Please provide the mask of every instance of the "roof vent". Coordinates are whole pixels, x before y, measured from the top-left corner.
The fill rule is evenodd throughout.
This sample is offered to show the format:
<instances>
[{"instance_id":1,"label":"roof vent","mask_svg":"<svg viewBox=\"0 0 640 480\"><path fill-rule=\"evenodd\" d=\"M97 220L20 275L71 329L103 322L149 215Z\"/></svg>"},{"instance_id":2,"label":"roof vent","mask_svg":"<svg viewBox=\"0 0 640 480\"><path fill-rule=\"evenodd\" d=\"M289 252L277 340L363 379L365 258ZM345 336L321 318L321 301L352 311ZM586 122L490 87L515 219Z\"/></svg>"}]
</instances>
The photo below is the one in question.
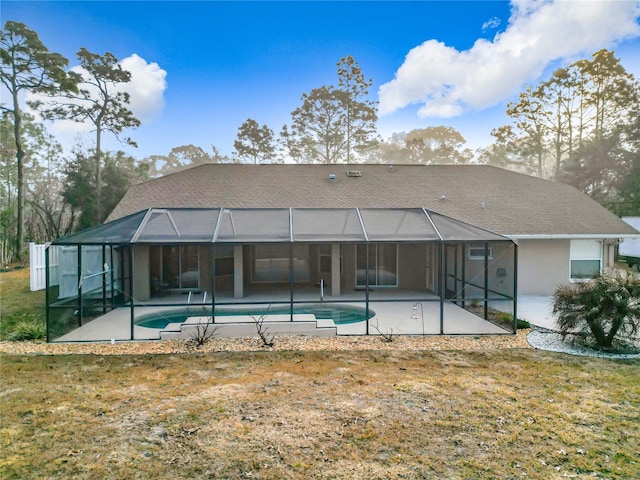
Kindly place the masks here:
<instances>
[{"instance_id":1,"label":"roof vent","mask_svg":"<svg viewBox=\"0 0 640 480\"><path fill-rule=\"evenodd\" d=\"M362 176L361 171L353 170L348 170L347 169L346 174L348 177L360 177Z\"/></svg>"}]
</instances>

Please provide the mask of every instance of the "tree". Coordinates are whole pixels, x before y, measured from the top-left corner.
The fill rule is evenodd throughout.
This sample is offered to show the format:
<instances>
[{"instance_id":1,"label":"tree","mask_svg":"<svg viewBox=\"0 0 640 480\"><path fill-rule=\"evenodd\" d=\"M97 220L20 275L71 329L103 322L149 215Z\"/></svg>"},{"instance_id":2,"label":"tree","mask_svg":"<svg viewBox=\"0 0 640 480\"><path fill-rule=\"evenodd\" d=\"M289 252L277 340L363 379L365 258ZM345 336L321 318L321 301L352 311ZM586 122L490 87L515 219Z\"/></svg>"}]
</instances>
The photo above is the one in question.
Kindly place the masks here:
<instances>
[{"instance_id":1,"label":"tree","mask_svg":"<svg viewBox=\"0 0 640 480\"><path fill-rule=\"evenodd\" d=\"M494 144L481 149L478 154L478 162L482 164L487 164L531 175L535 174L535 170L531 165L528 160L518 153L519 149L514 147L513 143L514 135L512 126L506 125L493 130L491 134L496 140Z\"/></svg>"},{"instance_id":2,"label":"tree","mask_svg":"<svg viewBox=\"0 0 640 480\"><path fill-rule=\"evenodd\" d=\"M628 149L627 135L621 134L626 128L638 126L638 107L639 86L631 74L627 73L613 53L607 50L599 50L589 59L580 60L566 67L556 70L550 79L534 87L529 87L520 94L519 102L508 103L507 113L513 120L512 124L496 129L492 133L496 139L497 146L496 151L502 151L520 159L519 165L529 164L534 168L533 173L541 177L568 178L568 172L562 172L567 167L575 170L577 157L584 156L580 162L584 163L592 155L583 156L597 149L601 150L605 144L614 149ZM619 154L610 152L607 157L613 162L607 169L616 170L615 162L622 158ZM589 170L596 171L600 167L594 166Z\"/></svg>"},{"instance_id":3,"label":"tree","mask_svg":"<svg viewBox=\"0 0 640 480\"><path fill-rule=\"evenodd\" d=\"M23 114L20 104L20 95L27 92L36 93L55 94L76 91L77 76L67 74L65 68L69 61L60 54L50 52L44 45L36 33L21 22L7 21L0 35L0 54L2 65L0 79L10 95L11 101L9 106L2 104L1 109L13 116L13 139L15 143L16 173L16 194L17 198L16 213L17 217L14 246L16 258L20 260L23 254L24 206L24 165L26 154L23 137Z\"/></svg>"},{"instance_id":4,"label":"tree","mask_svg":"<svg viewBox=\"0 0 640 480\"><path fill-rule=\"evenodd\" d=\"M338 88L332 85L316 88L301 96L302 105L292 112L292 123L290 128L284 126L280 135L285 155L299 162L326 163L350 162L362 158L363 154L377 143L376 134L377 108L375 103L367 99L368 89L371 85L371 80L365 80L358 63L350 56L342 58L338 63Z\"/></svg>"},{"instance_id":5,"label":"tree","mask_svg":"<svg viewBox=\"0 0 640 480\"><path fill-rule=\"evenodd\" d=\"M640 216L640 156L636 156L632 165L619 187L617 201L609 207L613 212L620 216Z\"/></svg>"},{"instance_id":6,"label":"tree","mask_svg":"<svg viewBox=\"0 0 640 480\"><path fill-rule=\"evenodd\" d=\"M322 86L302 95L302 105L292 112L292 120L291 131L287 140L292 147L289 153L295 152L308 162L317 163L333 164L343 160L346 146L344 107L346 103L346 94L332 86Z\"/></svg>"},{"instance_id":7,"label":"tree","mask_svg":"<svg viewBox=\"0 0 640 480\"><path fill-rule=\"evenodd\" d=\"M435 164L466 164L475 156L470 149L464 147L466 142L463 136L456 130L450 127L441 126L410 130L410 132L393 133L388 142L379 142L370 158L376 162L389 163L406 163L430 165Z\"/></svg>"},{"instance_id":8,"label":"tree","mask_svg":"<svg viewBox=\"0 0 640 480\"><path fill-rule=\"evenodd\" d=\"M64 200L72 207L75 214L78 218L78 223L74 225L74 229L82 230L102 223L132 185L136 184L148 179L149 170L146 162L137 163L133 157L127 156L121 151L114 153L108 152L104 153L104 164L103 173L100 178L103 184L100 190L102 197L97 198L93 160L92 156L76 150L74 160L68 163L65 172ZM103 205L102 213L98 213L97 204Z\"/></svg>"},{"instance_id":9,"label":"tree","mask_svg":"<svg viewBox=\"0 0 640 480\"><path fill-rule=\"evenodd\" d=\"M576 334L592 334L597 346L603 348L610 348L617 335L623 333L630 336L637 334L640 329L640 279L631 273L623 272L617 272L612 270L592 280L578 284L562 285L554 291L552 311L557 317L557 324L563 335Z\"/></svg>"},{"instance_id":10,"label":"tree","mask_svg":"<svg viewBox=\"0 0 640 480\"><path fill-rule=\"evenodd\" d=\"M462 149L466 142L463 136L456 130L450 127L439 126L412 130L405 136L405 144L408 151L408 162L428 165L433 164L465 164L472 158L473 154L469 149Z\"/></svg>"},{"instance_id":11,"label":"tree","mask_svg":"<svg viewBox=\"0 0 640 480\"><path fill-rule=\"evenodd\" d=\"M49 134L41 123L35 122L33 115L22 112L23 147L25 154L23 183L24 199L24 238L30 241L42 243L69 233L69 228L73 221L70 214L70 210L64 203L61 196L62 188L61 178L63 157L61 145ZM14 142L2 142L0 149L0 239L1 250L0 259L3 265L12 261L14 249L13 244L17 225L15 212L17 207L16 195L17 185L16 147ZM0 116L0 137L5 138L13 133L13 116L3 112Z\"/></svg>"},{"instance_id":12,"label":"tree","mask_svg":"<svg viewBox=\"0 0 640 480\"><path fill-rule=\"evenodd\" d=\"M103 55L90 52L82 47L77 54L82 72L81 87L76 95L60 96L51 96L48 102L40 101L39 104L46 105L45 118L52 119L68 119L81 123L89 122L95 129L95 139L94 170L97 202L95 206L97 219L104 217L104 208L101 203L102 173L101 148L101 141L103 132L108 132L118 138L124 129L138 127L140 122L128 108L130 97L127 92L116 90L120 85L131 81L131 73L123 69L118 60L112 53L107 52ZM135 147L135 142L126 137L125 142Z\"/></svg>"},{"instance_id":13,"label":"tree","mask_svg":"<svg viewBox=\"0 0 640 480\"><path fill-rule=\"evenodd\" d=\"M376 102L367 99L369 89L373 83L371 79L366 80L359 64L351 55L346 55L337 64L338 82L339 86L346 94L346 151L346 161L350 164L352 147L358 150L364 150L375 145L374 137L376 132L377 112Z\"/></svg>"},{"instance_id":14,"label":"tree","mask_svg":"<svg viewBox=\"0 0 640 480\"><path fill-rule=\"evenodd\" d=\"M243 161L256 164L269 162L274 160L275 153L274 138L274 134L272 130L265 125L260 126L255 120L248 118L240 127L238 133L237 138L234 142L234 147L236 152L236 156L241 162Z\"/></svg>"},{"instance_id":15,"label":"tree","mask_svg":"<svg viewBox=\"0 0 640 480\"><path fill-rule=\"evenodd\" d=\"M191 144L172 148L168 155L152 155L145 158L141 163L148 164L149 174L150 177L154 177L166 175L182 169L207 163L227 163L231 161L226 155L222 155L216 147L212 144L212 153L210 154L200 147Z\"/></svg>"}]
</instances>

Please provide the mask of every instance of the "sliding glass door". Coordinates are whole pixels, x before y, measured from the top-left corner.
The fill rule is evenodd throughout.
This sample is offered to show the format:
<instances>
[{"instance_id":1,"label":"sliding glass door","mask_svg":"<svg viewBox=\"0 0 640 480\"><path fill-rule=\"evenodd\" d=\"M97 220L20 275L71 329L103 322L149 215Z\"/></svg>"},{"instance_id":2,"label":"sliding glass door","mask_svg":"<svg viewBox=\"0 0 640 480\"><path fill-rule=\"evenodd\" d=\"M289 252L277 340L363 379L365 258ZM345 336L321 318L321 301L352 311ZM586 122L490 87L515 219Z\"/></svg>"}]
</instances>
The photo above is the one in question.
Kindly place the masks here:
<instances>
[{"instance_id":1,"label":"sliding glass door","mask_svg":"<svg viewBox=\"0 0 640 480\"><path fill-rule=\"evenodd\" d=\"M170 246L165 245L161 246L154 246L151 250L151 265L152 285L162 285L164 289L187 290L197 290L200 288L199 257L199 251L198 246Z\"/></svg>"},{"instance_id":2,"label":"sliding glass door","mask_svg":"<svg viewBox=\"0 0 640 480\"><path fill-rule=\"evenodd\" d=\"M367 283L370 287L379 286L393 287L398 286L397 268L398 258L398 251L397 244L389 243L383 243L379 244L369 244L368 255L367 259L367 248L365 244L358 244L356 250L357 287L365 287ZM368 259L368 283L366 280L367 274L367 261Z\"/></svg>"}]
</instances>

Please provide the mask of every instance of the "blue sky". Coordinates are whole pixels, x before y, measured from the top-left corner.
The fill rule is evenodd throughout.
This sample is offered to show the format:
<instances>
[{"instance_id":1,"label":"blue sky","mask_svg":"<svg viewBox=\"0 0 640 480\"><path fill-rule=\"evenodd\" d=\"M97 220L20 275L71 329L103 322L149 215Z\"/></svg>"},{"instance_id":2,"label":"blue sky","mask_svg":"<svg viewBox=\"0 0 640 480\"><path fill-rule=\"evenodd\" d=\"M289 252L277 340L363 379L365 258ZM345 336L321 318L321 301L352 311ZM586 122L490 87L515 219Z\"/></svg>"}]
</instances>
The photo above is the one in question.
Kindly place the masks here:
<instances>
[{"instance_id":1,"label":"blue sky","mask_svg":"<svg viewBox=\"0 0 640 480\"><path fill-rule=\"evenodd\" d=\"M640 77L640 5L634 1L550 1L517 0L510 2L467 1L357 2L250 2L91 1L43 2L2 0L2 20L21 21L37 32L46 47L67 57L71 66L77 65L75 54L81 46L98 53L113 52L133 74L132 107L143 126L128 133L138 144L138 149L129 149L111 140L106 147L113 149L121 148L139 158L153 154L167 154L172 147L194 143L208 151L213 143L225 154L231 154L238 127L249 117L279 132L299 103L302 94L322 85L336 84L336 62L348 53L358 60L366 77L373 79L372 99L380 102L379 133L386 139L393 132L446 124L459 130L473 148L489 144L491 129L506 124L505 107L528 84L537 84L559 65L587 57L600 48L614 49L628 71ZM90 146L93 137L76 124L58 123L50 128L66 147L79 140Z\"/></svg>"}]
</instances>

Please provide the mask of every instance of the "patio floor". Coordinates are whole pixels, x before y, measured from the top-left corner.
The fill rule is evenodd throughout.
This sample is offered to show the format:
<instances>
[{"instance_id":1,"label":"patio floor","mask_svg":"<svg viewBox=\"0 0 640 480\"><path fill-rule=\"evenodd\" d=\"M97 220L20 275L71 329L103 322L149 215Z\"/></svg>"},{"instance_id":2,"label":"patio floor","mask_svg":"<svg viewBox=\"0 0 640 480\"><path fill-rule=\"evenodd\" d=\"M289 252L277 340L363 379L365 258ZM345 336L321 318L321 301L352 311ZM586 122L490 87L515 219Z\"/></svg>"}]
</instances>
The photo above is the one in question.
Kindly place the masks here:
<instances>
[{"instance_id":1,"label":"patio floor","mask_svg":"<svg viewBox=\"0 0 640 480\"><path fill-rule=\"evenodd\" d=\"M440 333L440 301L421 301L422 311L413 309L415 301L370 301L369 308L376 313L369 321L369 334L375 335L381 332L387 334L391 332L395 335L434 335ZM130 307L121 307L99 317L55 340L64 342L89 341L131 340ZM444 335L469 335L506 334L511 333L451 303L444 303ZM337 335L365 335L367 326L365 321L337 326ZM134 340L157 340L160 335L160 329L147 328L134 325ZM156 305L157 306L136 306L134 310L136 318L146 314L183 308L187 305L181 307ZM216 322L223 323L238 321L237 317L224 317L216 316ZM347 302L339 305L352 305L364 307L364 302ZM328 299L323 303L332 303ZM190 306L198 305L195 301ZM248 307L245 304L237 307Z\"/></svg>"}]
</instances>

